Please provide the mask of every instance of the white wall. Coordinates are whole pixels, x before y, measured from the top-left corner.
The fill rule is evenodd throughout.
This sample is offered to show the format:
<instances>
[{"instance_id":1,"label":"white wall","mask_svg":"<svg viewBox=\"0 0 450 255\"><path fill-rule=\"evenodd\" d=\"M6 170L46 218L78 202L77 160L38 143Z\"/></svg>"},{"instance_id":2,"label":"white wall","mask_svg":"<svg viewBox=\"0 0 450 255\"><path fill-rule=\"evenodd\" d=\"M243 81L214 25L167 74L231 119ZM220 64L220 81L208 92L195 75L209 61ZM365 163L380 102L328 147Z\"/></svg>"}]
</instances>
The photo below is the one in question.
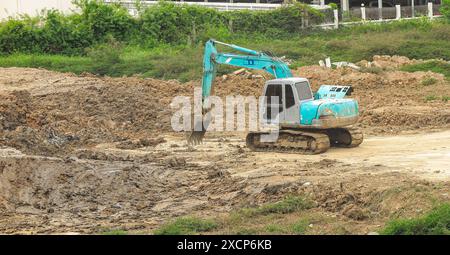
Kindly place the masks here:
<instances>
[{"instance_id":1,"label":"white wall","mask_svg":"<svg viewBox=\"0 0 450 255\"><path fill-rule=\"evenodd\" d=\"M52 8L60 10L64 12L69 12L75 8L71 2L73 0L0 0L0 19L3 19L9 16L15 16L18 14L27 14L33 16L37 15L42 9L52 9Z\"/></svg>"}]
</instances>

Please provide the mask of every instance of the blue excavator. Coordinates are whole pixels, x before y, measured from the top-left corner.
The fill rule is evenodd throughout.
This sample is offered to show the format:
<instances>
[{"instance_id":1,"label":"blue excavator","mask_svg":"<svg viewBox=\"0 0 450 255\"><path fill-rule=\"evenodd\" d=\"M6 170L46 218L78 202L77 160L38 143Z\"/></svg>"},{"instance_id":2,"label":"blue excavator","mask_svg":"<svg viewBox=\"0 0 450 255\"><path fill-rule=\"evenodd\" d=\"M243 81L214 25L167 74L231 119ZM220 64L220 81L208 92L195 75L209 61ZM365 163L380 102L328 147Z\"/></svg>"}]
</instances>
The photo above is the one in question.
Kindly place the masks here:
<instances>
[{"instance_id":1,"label":"blue excavator","mask_svg":"<svg viewBox=\"0 0 450 255\"><path fill-rule=\"evenodd\" d=\"M351 86L321 85L316 94L312 92L310 84L306 78L294 77L287 64L281 59L276 57L269 53L260 52L235 45L221 42L210 39L205 43L203 63L202 96L203 115L210 113L208 99L211 94L218 64L222 64L265 71L273 75L275 79L266 81L262 93L266 98L261 109L264 109L264 119L269 122L276 118L279 128L277 141L264 142L261 136L268 133L262 132L248 132L246 139L246 146L253 151L264 151L289 152L307 154L316 154L325 152L330 146L343 147L355 147L361 144L364 136L360 130L351 126L357 122L359 115L357 100L343 97L351 94L353 90ZM201 142L205 134L209 121L204 121L195 124L195 128L188 138L189 144L197 144ZM216 44L228 47L244 54L224 53L217 51ZM280 100L270 100L276 98Z\"/></svg>"}]
</instances>

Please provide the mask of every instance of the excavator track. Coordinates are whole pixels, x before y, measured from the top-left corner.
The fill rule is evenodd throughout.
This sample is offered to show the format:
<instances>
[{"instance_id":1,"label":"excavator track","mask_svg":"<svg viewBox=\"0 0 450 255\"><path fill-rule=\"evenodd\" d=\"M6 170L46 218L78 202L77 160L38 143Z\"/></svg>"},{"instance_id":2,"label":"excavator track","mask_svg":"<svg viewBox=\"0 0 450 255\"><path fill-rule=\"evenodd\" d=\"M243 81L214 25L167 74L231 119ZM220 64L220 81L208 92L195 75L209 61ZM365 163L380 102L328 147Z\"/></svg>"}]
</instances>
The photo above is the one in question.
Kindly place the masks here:
<instances>
[{"instance_id":1,"label":"excavator track","mask_svg":"<svg viewBox=\"0 0 450 255\"><path fill-rule=\"evenodd\" d=\"M328 134L330 141L331 146L335 147L339 147L350 148L359 146L362 143L363 139L363 133L359 129L351 127L352 128L335 128L326 130L327 135Z\"/></svg>"},{"instance_id":2,"label":"excavator track","mask_svg":"<svg viewBox=\"0 0 450 255\"><path fill-rule=\"evenodd\" d=\"M309 154L317 154L322 153L328 150L330 146L330 141L327 134L323 133L306 132L297 130L279 130L278 138L276 142L260 142L261 135L268 134L266 133L252 132L247 135L246 140L247 147L253 151L262 152L279 152L286 153Z\"/></svg>"}]
</instances>

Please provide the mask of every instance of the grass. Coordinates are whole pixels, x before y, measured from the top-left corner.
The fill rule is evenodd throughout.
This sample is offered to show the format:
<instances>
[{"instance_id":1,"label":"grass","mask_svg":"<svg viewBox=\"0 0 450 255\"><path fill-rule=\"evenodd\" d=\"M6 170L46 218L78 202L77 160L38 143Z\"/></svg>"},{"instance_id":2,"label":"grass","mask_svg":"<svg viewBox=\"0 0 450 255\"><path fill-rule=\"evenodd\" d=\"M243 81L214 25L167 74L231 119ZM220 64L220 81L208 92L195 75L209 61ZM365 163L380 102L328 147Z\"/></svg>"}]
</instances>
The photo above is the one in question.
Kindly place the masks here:
<instances>
[{"instance_id":1,"label":"grass","mask_svg":"<svg viewBox=\"0 0 450 255\"><path fill-rule=\"evenodd\" d=\"M292 233L297 234L304 234L306 232L309 225L309 223L308 221L304 219L300 219L291 226L292 232Z\"/></svg>"},{"instance_id":2,"label":"grass","mask_svg":"<svg viewBox=\"0 0 450 255\"><path fill-rule=\"evenodd\" d=\"M304 234L307 230L309 223L302 215L305 211L314 207L313 203L310 200L300 196L289 196L281 200L273 203L264 204L258 207L250 208L244 208L233 212L223 220L218 231L222 233L241 234L259 234L263 233L278 234Z\"/></svg>"},{"instance_id":3,"label":"grass","mask_svg":"<svg viewBox=\"0 0 450 255\"><path fill-rule=\"evenodd\" d=\"M317 64L320 59L331 57L332 61L344 61L355 62L365 59L370 60L373 55L403 55L411 58L424 59L443 58L450 61L450 24L442 22L433 22L418 20L414 21L402 21L385 24L369 24L335 30L311 30L299 35L279 36L275 37L268 35L235 35L225 38L217 38L232 43L253 49L272 52L278 56L285 56L293 61L291 69L303 65ZM128 76L135 75L165 79L177 79L181 81L200 79L202 72L202 63L203 45L171 45L161 44L156 47L149 48L133 45L125 45L120 49L118 58L108 58L106 54L96 54L81 56L70 56L35 54L23 54L19 53L0 56L0 67L39 67L58 71L79 73L88 72L111 76ZM437 61L433 61L422 64L404 67L404 71L419 71L428 70L443 73L446 77L450 76L449 64ZM218 69L218 75L230 72L234 68L221 65ZM103 50L109 52L110 48L104 46ZM374 73L380 70L367 70ZM98 56L105 56L99 60ZM103 47L94 47L100 49Z\"/></svg>"},{"instance_id":4,"label":"grass","mask_svg":"<svg viewBox=\"0 0 450 255\"><path fill-rule=\"evenodd\" d=\"M450 235L450 203L445 203L435 208L425 215L414 219L399 219L389 222L385 228L381 233L387 235Z\"/></svg>"},{"instance_id":5,"label":"grass","mask_svg":"<svg viewBox=\"0 0 450 255\"><path fill-rule=\"evenodd\" d=\"M417 64L409 65L402 67L401 70L410 72L423 71L430 71L443 74L446 78L446 79L450 79L450 63L442 61L428 61L426 62Z\"/></svg>"},{"instance_id":6,"label":"grass","mask_svg":"<svg viewBox=\"0 0 450 255\"><path fill-rule=\"evenodd\" d=\"M248 208L242 209L240 213L248 217L251 217L259 215L280 214L284 214L309 209L313 207L313 205L311 201L302 197L296 196L290 196L280 201L275 203L266 204L256 208Z\"/></svg>"},{"instance_id":7,"label":"grass","mask_svg":"<svg viewBox=\"0 0 450 255\"><path fill-rule=\"evenodd\" d=\"M429 102L427 101L433 101L438 99L438 97L434 95L429 95L425 97L425 101Z\"/></svg>"},{"instance_id":8,"label":"grass","mask_svg":"<svg viewBox=\"0 0 450 255\"><path fill-rule=\"evenodd\" d=\"M183 218L178 218L172 222L166 224L154 231L154 234L159 235L189 235L196 234L200 232L206 232L210 231L214 229L218 226L216 222L210 219L203 219L195 217L181 217Z\"/></svg>"},{"instance_id":9,"label":"grass","mask_svg":"<svg viewBox=\"0 0 450 255\"><path fill-rule=\"evenodd\" d=\"M428 77L428 76L424 78L421 82L421 84L425 86L429 86L437 83L437 79L436 79L432 77Z\"/></svg>"}]
</instances>

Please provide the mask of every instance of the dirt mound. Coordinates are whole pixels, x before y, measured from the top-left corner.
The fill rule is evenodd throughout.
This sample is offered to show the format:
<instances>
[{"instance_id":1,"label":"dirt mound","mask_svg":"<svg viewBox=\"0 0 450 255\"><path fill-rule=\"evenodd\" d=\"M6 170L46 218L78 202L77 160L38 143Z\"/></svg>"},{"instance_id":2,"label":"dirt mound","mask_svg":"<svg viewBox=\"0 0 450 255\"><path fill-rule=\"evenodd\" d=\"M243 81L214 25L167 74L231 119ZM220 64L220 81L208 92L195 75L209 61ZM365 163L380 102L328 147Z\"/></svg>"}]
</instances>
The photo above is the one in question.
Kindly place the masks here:
<instances>
[{"instance_id":1,"label":"dirt mound","mask_svg":"<svg viewBox=\"0 0 450 255\"><path fill-rule=\"evenodd\" d=\"M117 143L120 148L135 148L149 146L154 142L146 143L145 139L156 139L160 133L171 132L170 119L174 110L169 106L174 96L182 95L192 97L194 87L199 86L199 80L185 83L152 79L128 78L101 78L90 76L83 77L34 69L4 68L0 77L0 111L1 143L32 153L46 155L64 154L84 146L92 146L102 143ZM363 72L347 68L329 69L316 66L305 66L293 71L295 75L310 79L314 90L322 84L352 85L356 91L351 95L359 101L361 116L360 126L368 133L396 132L434 127L447 127L450 121L448 103L440 100L426 101L429 95L448 95L448 83L441 74L426 72L411 73L398 71L384 71L380 73ZM231 95L260 96L264 81L261 75L251 75L231 74L224 77L218 77L215 86L215 94L224 97ZM391 66L397 67L414 61L403 57L374 56L374 63L387 63ZM434 84L426 86L421 82L432 77Z\"/></svg>"},{"instance_id":2,"label":"dirt mound","mask_svg":"<svg viewBox=\"0 0 450 255\"><path fill-rule=\"evenodd\" d=\"M395 56L383 55L374 55L373 57L373 61L368 61L364 60L357 63L357 65L361 66L362 67L375 67L387 70L393 70L405 65L415 64L424 62L420 60L410 59L404 56L400 56L394 55Z\"/></svg>"}]
</instances>

